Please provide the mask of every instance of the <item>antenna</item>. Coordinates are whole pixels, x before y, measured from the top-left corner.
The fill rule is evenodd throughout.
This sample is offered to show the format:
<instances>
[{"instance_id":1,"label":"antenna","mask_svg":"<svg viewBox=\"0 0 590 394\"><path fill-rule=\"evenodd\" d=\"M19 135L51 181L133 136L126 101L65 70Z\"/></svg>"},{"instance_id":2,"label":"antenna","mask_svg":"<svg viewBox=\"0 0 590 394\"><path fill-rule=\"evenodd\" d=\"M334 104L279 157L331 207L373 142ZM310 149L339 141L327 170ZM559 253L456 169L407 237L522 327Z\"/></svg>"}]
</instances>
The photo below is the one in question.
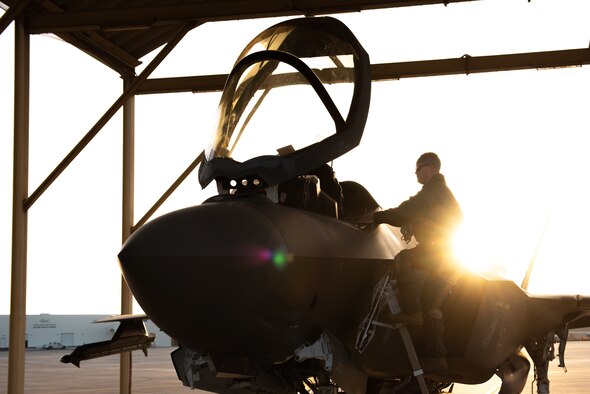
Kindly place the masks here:
<instances>
[{"instance_id":1,"label":"antenna","mask_svg":"<svg viewBox=\"0 0 590 394\"><path fill-rule=\"evenodd\" d=\"M522 283L521 288L525 290L528 290L529 279L536 261L538 253L545 235L548 224L549 223L552 211L550 211L546 219L541 233L538 240L532 257L530 262L526 273Z\"/></svg>"}]
</instances>

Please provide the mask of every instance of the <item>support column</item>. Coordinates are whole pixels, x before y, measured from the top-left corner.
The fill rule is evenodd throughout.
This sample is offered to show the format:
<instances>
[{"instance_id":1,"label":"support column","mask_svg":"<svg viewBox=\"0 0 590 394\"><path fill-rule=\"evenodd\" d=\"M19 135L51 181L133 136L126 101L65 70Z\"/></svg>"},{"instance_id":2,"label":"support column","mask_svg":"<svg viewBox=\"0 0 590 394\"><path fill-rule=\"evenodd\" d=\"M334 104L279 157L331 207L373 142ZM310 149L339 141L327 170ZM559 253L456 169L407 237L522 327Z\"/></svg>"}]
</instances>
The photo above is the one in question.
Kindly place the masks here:
<instances>
[{"instance_id":1,"label":"support column","mask_svg":"<svg viewBox=\"0 0 590 394\"><path fill-rule=\"evenodd\" d=\"M123 174L122 197L122 242L124 243L130 235L134 222L134 148L135 126L135 96L133 95L128 98L123 107ZM122 352L120 362L120 394L127 394L131 393L132 379L132 352ZM122 276L121 307L121 314L129 314L133 313L133 296L124 278ZM129 78L124 81L124 89L126 90L133 82L133 78Z\"/></svg>"},{"instance_id":2,"label":"support column","mask_svg":"<svg viewBox=\"0 0 590 394\"><path fill-rule=\"evenodd\" d=\"M15 394L24 394L25 351L26 331L26 287L27 265L27 211L23 203L28 196L29 110L29 82L30 48L29 34L25 30L23 24L17 21L15 25L14 119L13 197L12 242L11 299L9 333L8 388L8 393Z\"/></svg>"}]
</instances>

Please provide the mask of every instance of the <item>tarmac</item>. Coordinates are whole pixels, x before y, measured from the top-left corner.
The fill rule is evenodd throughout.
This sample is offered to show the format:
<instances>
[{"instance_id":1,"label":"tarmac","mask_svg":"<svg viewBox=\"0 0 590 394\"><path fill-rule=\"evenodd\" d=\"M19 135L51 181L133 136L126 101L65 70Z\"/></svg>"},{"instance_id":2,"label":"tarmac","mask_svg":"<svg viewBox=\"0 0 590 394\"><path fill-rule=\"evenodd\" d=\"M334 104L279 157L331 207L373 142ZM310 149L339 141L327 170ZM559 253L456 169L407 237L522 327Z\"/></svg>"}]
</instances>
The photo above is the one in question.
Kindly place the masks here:
<instances>
[{"instance_id":1,"label":"tarmac","mask_svg":"<svg viewBox=\"0 0 590 394\"><path fill-rule=\"evenodd\" d=\"M25 394L81 394L86 393L119 394L119 355L110 356L82 361L79 369L71 364L63 364L59 360L63 355L71 353L72 349L65 350L27 350L25 357ZM205 392L184 387L178 378L172 364L170 353L176 348L150 348L146 358L141 351L132 353L132 393L161 394L193 393L197 394ZM7 393L8 365L8 351L1 351L0 356L0 393Z\"/></svg>"},{"instance_id":2,"label":"tarmac","mask_svg":"<svg viewBox=\"0 0 590 394\"><path fill-rule=\"evenodd\" d=\"M86 394L90 393L119 394L119 356L110 356L98 359L83 361L80 369L70 364L62 364L59 360L64 354L69 354L72 350L28 350L25 357L25 394ZM132 382L132 393L153 394L206 393L200 390L191 390L183 385L177 378L169 355L175 348L151 348L147 358L140 352L133 353ZM557 358L551 363L549 372L551 394L590 394L590 341L569 341L566 350L566 359L567 373L559 367ZM484 384L475 386L455 385L452 393L457 394L491 394L498 393L501 383L498 377L494 377ZM8 351L0 351L0 393L7 393L8 363ZM532 368L524 393L535 393Z\"/></svg>"},{"instance_id":3,"label":"tarmac","mask_svg":"<svg viewBox=\"0 0 590 394\"><path fill-rule=\"evenodd\" d=\"M565 368L558 368L557 347L556 350L556 357L550 364L549 370L550 390L550 394L590 394L590 341L568 341L565 352ZM501 381L498 377L494 376L486 383L474 386L460 385L455 385L452 394L493 394L498 393L501 385ZM525 388L523 389L522 393L536 393L536 382L534 382L533 365L531 360L531 367Z\"/></svg>"}]
</instances>

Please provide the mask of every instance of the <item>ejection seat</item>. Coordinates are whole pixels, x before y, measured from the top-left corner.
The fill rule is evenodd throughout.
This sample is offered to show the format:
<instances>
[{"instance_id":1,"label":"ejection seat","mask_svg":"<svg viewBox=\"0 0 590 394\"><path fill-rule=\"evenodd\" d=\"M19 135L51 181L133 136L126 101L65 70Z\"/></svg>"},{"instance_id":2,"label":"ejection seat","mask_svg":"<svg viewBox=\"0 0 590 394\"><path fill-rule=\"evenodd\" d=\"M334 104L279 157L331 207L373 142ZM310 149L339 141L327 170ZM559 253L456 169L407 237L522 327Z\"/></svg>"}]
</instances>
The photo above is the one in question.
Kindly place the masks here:
<instances>
[{"instance_id":1,"label":"ejection seat","mask_svg":"<svg viewBox=\"0 0 590 394\"><path fill-rule=\"evenodd\" d=\"M313 212L327 216L337 218L341 215L342 197L342 190L340 184L334 176L334 172L330 166L326 164L312 171L308 174L291 179L278 185L278 202L281 204Z\"/></svg>"}]
</instances>

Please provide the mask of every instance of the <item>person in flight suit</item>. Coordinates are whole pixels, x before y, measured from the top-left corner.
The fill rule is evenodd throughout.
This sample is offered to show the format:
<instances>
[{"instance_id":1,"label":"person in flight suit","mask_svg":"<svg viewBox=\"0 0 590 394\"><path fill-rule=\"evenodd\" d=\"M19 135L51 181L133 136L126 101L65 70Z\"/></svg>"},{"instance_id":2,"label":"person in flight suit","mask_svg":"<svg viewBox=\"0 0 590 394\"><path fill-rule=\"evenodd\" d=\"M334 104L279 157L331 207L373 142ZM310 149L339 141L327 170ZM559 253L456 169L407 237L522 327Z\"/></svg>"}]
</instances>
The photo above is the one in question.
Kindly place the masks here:
<instances>
[{"instance_id":1,"label":"person in flight suit","mask_svg":"<svg viewBox=\"0 0 590 394\"><path fill-rule=\"evenodd\" d=\"M393 264L393 273L397 280L404 313L398 317L402 323L420 325L425 317L424 331L426 342L426 353L429 357L443 360L446 353L443 340L444 330L441 307L444 300L458 278L460 272L452 256L452 238L456 228L463 218L461 209L453 194L446 184L445 177L440 173L441 161L436 153L426 152L417 159L415 172L418 182L423 185L420 191L397 207L373 213L372 219L375 225L383 223L400 228L404 240L408 243L413 236L418 243L416 247L404 250L395 257ZM421 273L424 285L422 289L419 282Z\"/></svg>"}]
</instances>

